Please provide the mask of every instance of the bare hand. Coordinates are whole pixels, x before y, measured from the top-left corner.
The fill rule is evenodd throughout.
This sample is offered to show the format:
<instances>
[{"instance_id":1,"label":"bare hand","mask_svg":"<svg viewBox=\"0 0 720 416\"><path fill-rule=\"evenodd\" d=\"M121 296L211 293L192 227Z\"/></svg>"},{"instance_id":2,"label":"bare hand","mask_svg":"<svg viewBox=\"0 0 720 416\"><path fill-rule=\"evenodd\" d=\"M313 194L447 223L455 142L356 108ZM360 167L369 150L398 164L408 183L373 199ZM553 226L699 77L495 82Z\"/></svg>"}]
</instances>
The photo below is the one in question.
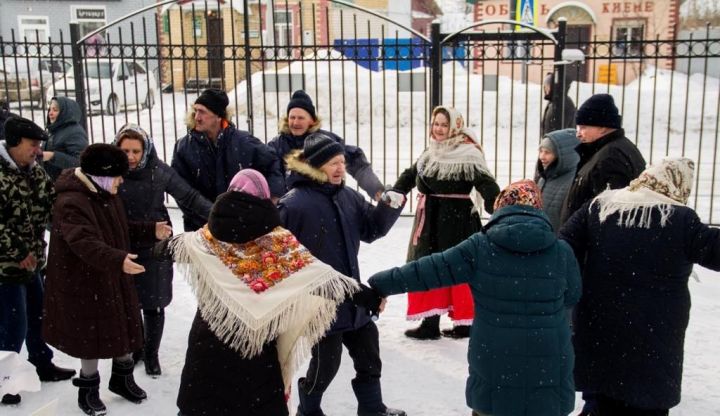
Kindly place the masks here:
<instances>
[{"instance_id":1,"label":"bare hand","mask_svg":"<svg viewBox=\"0 0 720 416\"><path fill-rule=\"evenodd\" d=\"M382 300L378 308L378 314L384 312L385 307L387 303L387 298L382 298Z\"/></svg>"},{"instance_id":2,"label":"bare hand","mask_svg":"<svg viewBox=\"0 0 720 416\"><path fill-rule=\"evenodd\" d=\"M170 237L172 234L172 227L167 224L167 220L162 222L157 222L155 225L155 235L157 240L163 240Z\"/></svg>"},{"instance_id":3,"label":"bare hand","mask_svg":"<svg viewBox=\"0 0 720 416\"><path fill-rule=\"evenodd\" d=\"M123 272L127 274L136 274L142 273L146 270L143 266L131 260L138 258L137 254L130 254L129 252L123 262Z\"/></svg>"},{"instance_id":4,"label":"bare hand","mask_svg":"<svg viewBox=\"0 0 720 416\"><path fill-rule=\"evenodd\" d=\"M33 271L36 269L37 265L37 261L33 254L28 254L23 260L19 262L20 269L24 269L29 271Z\"/></svg>"},{"instance_id":5,"label":"bare hand","mask_svg":"<svg viewBox=\"0 0 720 416\"><path fill-rule=\"evenodd\" d=\"M54 152L50 151L43 151L43 161L45 162L51 160L54 156Z\"/></svg>"}]
</instances>

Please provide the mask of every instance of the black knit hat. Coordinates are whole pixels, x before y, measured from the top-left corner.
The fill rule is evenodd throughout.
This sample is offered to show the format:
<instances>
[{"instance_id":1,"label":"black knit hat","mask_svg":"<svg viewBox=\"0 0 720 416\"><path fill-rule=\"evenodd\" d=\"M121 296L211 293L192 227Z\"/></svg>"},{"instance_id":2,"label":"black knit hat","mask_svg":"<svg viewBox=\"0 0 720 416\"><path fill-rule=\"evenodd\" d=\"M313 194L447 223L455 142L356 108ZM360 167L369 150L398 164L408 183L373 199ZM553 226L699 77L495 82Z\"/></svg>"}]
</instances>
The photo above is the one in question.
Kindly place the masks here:
<instances>
[{"instance_id":1,"label":"black knit hat","mask_svg":"<svg viewBox=\"0 0 720 416\"><path fill-rule=\"evenodd\" d=\"M334 157L340 154L344 154L344 147L339 143L323 133L314 133L305 138L302 156L303 159L312 166L318 168Z\"/></svg>"},{"instance_id":2,"label":"black knit hat","mask_svg":"<svg viewBox=\"0 0 720 416\"><path fill-rule=\"evenodd\" d=\"M288 115L292 108L302 108L310 114L314 120L317 120L316 111L313 103L309 95L302 90L296 90L293 94L289 103L288 102L287 111Z\"/></svg>"},{"instance_id":3,"label":"black knit hat","mask_svg":"<svg viewBox=\"0 0 720 416\"><path fill-rule=\"evenodd\" d=\"M212 89L207 89L202 92L195 101L195 104L200 104L206 107L216 115L222 118L226 118L226 110L229 103L229 99L226 93L219 89L210 88Z\"/></svg>"},{"instance_id":4,"label":"black knit hat","mask_svg":"<svg viewBox=\"0 0 720 416\"><path fill-rule=\"evenodd\" d=\"M608 94L595 94L585 101L576 112L576 125L606 127L618 129L622 128L622 118L612 96Z\"/></svg>"},{"instance_id":5,"label":"black knit hat","mask_svg":"<svg viewBox=\"0 0 720 416\"><path fill-rule=\"evenodd\" d=\"M244 243L255 239L270 232L276 227L282 225L278 210L270 199L262 199L247 193L242 192L228 191L218 196L211 210L208 220L208 228L211 234L220 241L232 243Z\"/></svg>"},{"instance_id":6,"label":"black knit hat","mask_svg":"<svg viewBox=\"0 0 720 416\"><path fill-rule=\"evenodd\" d=\"M45 131L29 119L16 116L12 116L7 119L4 124L4 132L6 143L8 148L15 147L21 142L22 138L45 141L49 139Z\"/></svg>"},{"instance_id":7,"label":"black knit hat","mask_svg":"<svg viewBox=\"0 0 720 416\"><path fill-rule=\"evenodd\" d=\"M123 176L128 172L129 168L128 159L125 153L118 147L110 144L98 143L89 146L80 154L80 166L83 173L95 176L112 177Z\"/></svg>"}]
</instances>

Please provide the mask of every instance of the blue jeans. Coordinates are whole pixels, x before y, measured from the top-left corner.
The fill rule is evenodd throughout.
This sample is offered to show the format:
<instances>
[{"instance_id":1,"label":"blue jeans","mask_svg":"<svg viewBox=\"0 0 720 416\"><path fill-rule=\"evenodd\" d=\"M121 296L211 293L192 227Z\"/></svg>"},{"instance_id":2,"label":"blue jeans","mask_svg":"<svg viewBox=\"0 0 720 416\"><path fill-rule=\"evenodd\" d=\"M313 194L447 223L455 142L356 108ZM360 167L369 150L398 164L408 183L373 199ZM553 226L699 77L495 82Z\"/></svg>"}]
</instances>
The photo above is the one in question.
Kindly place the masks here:
<instances>
[{"instance_id":1,"label":"blue jeans","mask_svg":"<svg viewBox=\"0 0 720 416\"><path fill-rule=\"evenodd\" d=\"M53 355L52 351L43 340L41 335L44 285L40 272L36 272L30 282L23 284L0 283L0 350L20 352L24 340L28 351L28 360L37 367L44 367L50 365Z\"/></svg>"}]
</instances>

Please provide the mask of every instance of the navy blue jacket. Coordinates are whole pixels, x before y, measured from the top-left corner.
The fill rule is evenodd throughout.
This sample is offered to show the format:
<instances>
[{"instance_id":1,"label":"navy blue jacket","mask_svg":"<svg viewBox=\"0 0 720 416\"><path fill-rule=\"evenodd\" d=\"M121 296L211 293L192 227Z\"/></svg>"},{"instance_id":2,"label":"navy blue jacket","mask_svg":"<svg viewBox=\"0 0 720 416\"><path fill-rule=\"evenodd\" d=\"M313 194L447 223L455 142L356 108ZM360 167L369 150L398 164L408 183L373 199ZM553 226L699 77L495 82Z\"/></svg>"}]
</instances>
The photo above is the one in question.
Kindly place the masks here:
<instances>
[{"instance_id":1,"label":"navy blue jacket","mask_svg":"<svg viewBox=\"0 0 720 416\"><path fill-rule=\"evenodd\" d=\"M575 378L577 390L597 392L639 408L668 409L680 403L684 338L689 319L690 299L688 280L695 263L714 270L720 270L720 230L703 225L693 209L676 205L664 228L660 226L659 208L653 208L651 228L619 226L617 213L609 216L601 224L598 204L584 204L560 230L560 236L572 246L580 263L583 279L583 295L575 310L574 323L574 342L576 354Z\"/></svg>"},{"instance_id":2,"label":"navy blue jacket","mask_svg":"<svg viewBox=\"0 0 720 416\"><path fill-rule=\"evenodd\" d=\"M346 165L348 173L355 179L360 187L373 199L377 192L382 192L385 188L373 171L370 164L361 148L354 146L345 144L343 139L334 133L320 129L317 132L324 134L333 139L344 146L345 150ZM281 133L277 136L268 142L268 145L282 162L285 169L286 165L285 158L292 150L303 150L305 138L311 133L309 132L300 136L295 136L290 133Z\"/></svg>"},{"instance_id":3,"label":"navy blue jacket","mask_svg":"<svg viewBox=\"0 0 720 416\"><path fill-rule=\"evenodd\" d=\"M54 182L62 171L67 168L78 167L80 164L80 154L88 145L88 139L86 131L80 124L82 114L79 105L72 99L65 97L53 97L57 102L60 111L55 122L47 124L47 129L49 136L49 140L44 143L43 150L55 152L53 158L43 163L44 167Z\"/></svg>"},{"instance_id":4,"label":"navy blue jacket","mask_svg":"<svg viewBox=\"0 0 720 416\"><path fill-rule=\"evenodd\" d=\"M567 309L576 303L581 293L579 267L571 249L565 242L558 240L543 212L528 206L506 206L494 212L482 233L476 233L461 243L442 252L429 255L396 268L377 273L369 279L369 284L384 295L422 291L465 283L469 284L473 296L475 316L471 329L468 353L469 373L466 389L467 404L474 410L495 416L533 415L538 416L565 416L574 408L575 396L573 386L573 351Z\"/></svg>"},{"instance_id":5,"label":"navy blue jacket","mask_svg":"<svg viewBox=\"0 0 720 416\"><path fill-rule=\"evenodd\" d=\"M218 195L226 191L234 175L241 169L252 168L262 173L267 179L272 196L279 197L285 193L284 175L280 161L266 145L247 132L236 129L231 123L221 131L215 142L210 141L204 134L191 130L175 144L172 166L183 179L210 201L214 201ZM181 206L184 216L185 231L194 231L206 223L207 219L185 209Z\"/></svg>"},{"instance_id":6,"label":"navy blue jacket","mask_svg":"<svg viewBox=\"0 0 720 416\"><path fill-rule=\"evenodd\" d=\"M279 202L278 207L284 224L313 255L339 272L360 281L358 255L361 241L369 243L386 235L401 213L402 208L392 209L383 202L374 207L356 191L344 185L333 185L322 179L309 165L303 164L307 169L300 173L294 170L297 166L294 161L290 163L291 173L287 181L290 190ZM337 318L330 330L335 332L357 329L369 323L370 317L364 308L356 306L347 301L339 306Z\"/></svg>"}]
</instances>

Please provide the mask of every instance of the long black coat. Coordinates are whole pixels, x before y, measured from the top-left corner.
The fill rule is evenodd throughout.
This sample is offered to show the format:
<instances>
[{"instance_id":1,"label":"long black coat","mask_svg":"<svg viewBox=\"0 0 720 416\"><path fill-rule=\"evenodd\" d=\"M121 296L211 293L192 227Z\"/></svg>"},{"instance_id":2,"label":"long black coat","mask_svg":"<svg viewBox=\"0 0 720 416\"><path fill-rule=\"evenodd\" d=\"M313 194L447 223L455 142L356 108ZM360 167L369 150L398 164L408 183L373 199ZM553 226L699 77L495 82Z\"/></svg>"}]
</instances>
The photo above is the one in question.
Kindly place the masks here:
<instances>
[{"instance_id":1,"label":"long black coat","mask_svg":"<svg viewBox=\"0 0 720 416\"><path fill-rule=\"evenodd\" d=\"M575 383L578 391L593 391L627 403L638 408L670 408L680 403L684 338L689 319L690 303L688 280L694 263L720 271L720 230L704 225L692 209L677 205L664 228L659 225L659 209L652 209L652 228L628 228L617 225L618 214L611 215L601 224L599 218L599 208L596 204L591 207L585 205L575 213L560 231L560 236L571 245L579 261L583 278L583 293L575 311Z\"/></svg>"},{"instance_id":2,"label":"long black coat","mask_svg":"<svg viewBox=\"0 0 720 416\"><path fill-rule=\"evenodd\" d=\"M54 97L53 99L57 101L60 112L55 122L47 125L47 129L49 136L49 140L44 143L43 150L55 152L53 158L43 163L44 167L54 182L63 170L63 169L80 166L80 162L79 158L80 154L88 145L88 140L86 131L79 123L81 119L81 111L79 105L74 101L66 97Z\"/></svg>"},{"instance_id":3,"label":"long black coat","mask_svg":"<svg viewBox=\"0 0 720 416\"><path fill-rule=\"evenodd\" d=\"M576 150L580 156L575 178L568 192L561 211L560 221L563 225L571 215L585 203L607 189L617 189L625 187L645 169L646 163L640 152L634 144L626 138L623 129L618 129L591 143L577 145Z\"/></svg>"},{"instance_id":4,"label":"long black coat","mask_svg":"<svg viewBox=\"0 0 720 416\"><path fill-rule=\"evenodd\" d=\"M207 137L191 128L186 136L177 141L175 146L172 163L173 169L191 186L197 190L208 200L214 201L217 196L227 190L231 180L238 171L247 168L258 170L267 180L272 196L279 197L285 193L284 175L280 161L266 145L246 131L239 130L231 124L222 130L215 142L211 142ZM183 210L185 231L194 231L207 223L207 217L203 217L180 206Z\"/></svg>"},{"instance_id":5,"label":"long black coat","mask_svg":"<svg viewBox=\"0 0 720 416\"><path fill-rule=\"evenodd\" d=\"M343 185L333 185L327 182L323 183L318 171L300 162L290 164L291 171L299 165L304 165L306 169L303 174L292 171L287 182L290 190L280 201L278 206L283 223L313 255L339 272L360 281L358 255L361 241L369 243L386 235L401 213L402 209L393 209L384 203L374 206L368 202L356 191ZM346 301L339 306L337 318L330 330L335 332L358 329L370 322L370 317L365 309Z\"/></svg>"},{"instance_id":6,"label":"long black coat","mask_svg":"<svg viewBox=\"0 0 720 416\"><path fill-rule=\"evenodd\" d=\"M169 166L158 158L154 148L152 148L144 168L131 171L124 177L124 181L119 188L118 194L124 202L128 220L151 222L167 221L171 225L170 218L165 203L165 192L169 193L177 202L187 210L205 218L209 215L212 203L191 187ZM146 272L134 276L136 286L141 306L146 309L167 307L172 298L172 282L173 274L172 261L168 259L152 259L152 243L131 240L131 251L138 255L137 262L145 266Z\"/></svg>"}]
</instances>

